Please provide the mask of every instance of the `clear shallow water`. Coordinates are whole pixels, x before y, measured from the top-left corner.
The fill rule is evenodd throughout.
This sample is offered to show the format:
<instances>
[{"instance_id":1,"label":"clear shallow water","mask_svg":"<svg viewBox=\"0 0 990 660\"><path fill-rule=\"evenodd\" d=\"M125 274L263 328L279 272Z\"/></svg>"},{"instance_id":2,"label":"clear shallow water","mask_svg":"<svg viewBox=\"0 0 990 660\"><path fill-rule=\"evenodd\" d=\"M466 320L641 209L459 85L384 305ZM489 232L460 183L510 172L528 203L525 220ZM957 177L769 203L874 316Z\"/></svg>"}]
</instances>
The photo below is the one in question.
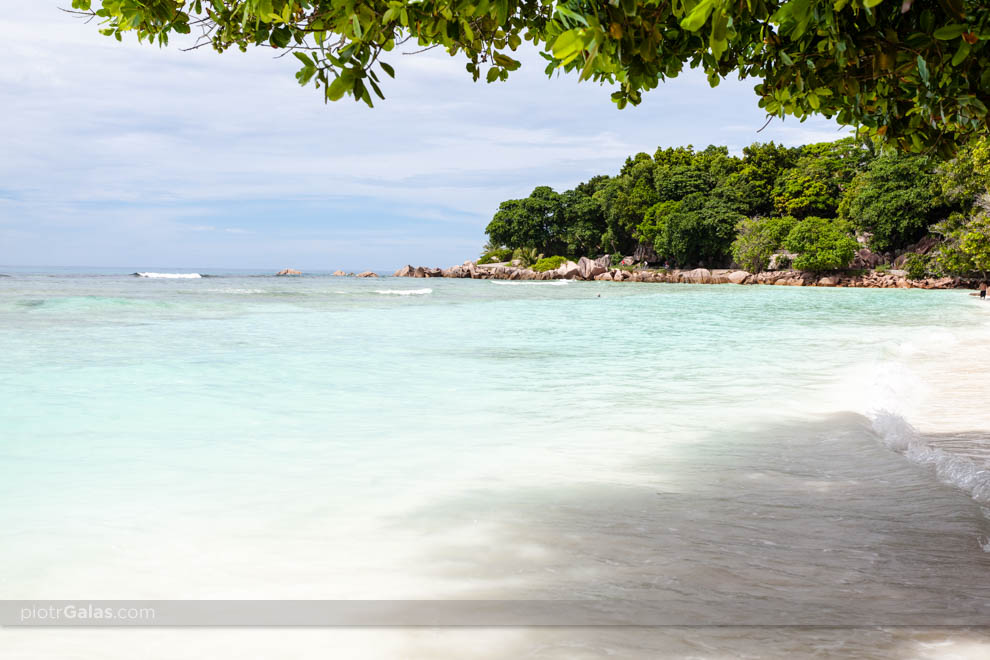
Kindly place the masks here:
<instances>
[{"instance_id":1,"label":"clear shallow water","mask_svg":"<svg viewBox=\"0 0 990 660\"><path fill-rule=\"evenodd\" d=\"M616 598L664 601L698 623L787 623L791 618L820 625L918 626L990 620L988 428L985 397L990 309L962 292L584 283L236 276L178 279L16 273L0 280L0 530L0 586L5 598ZM775 636L747 629L733 632L486 631L480 638L453 631L314 631L295 637L178 631L3 631L0 644L26 657L59 657L82 640L105 657L130 657L143 639L198 648L198 658L242 638L248 649L276 648L285 657L311 657L317 642L369 655L480 656L674 653L710 657L742 649L783 657L818 645L878 657L988 651L979 633L859 630Z\"/></svg>"}]
</instances>

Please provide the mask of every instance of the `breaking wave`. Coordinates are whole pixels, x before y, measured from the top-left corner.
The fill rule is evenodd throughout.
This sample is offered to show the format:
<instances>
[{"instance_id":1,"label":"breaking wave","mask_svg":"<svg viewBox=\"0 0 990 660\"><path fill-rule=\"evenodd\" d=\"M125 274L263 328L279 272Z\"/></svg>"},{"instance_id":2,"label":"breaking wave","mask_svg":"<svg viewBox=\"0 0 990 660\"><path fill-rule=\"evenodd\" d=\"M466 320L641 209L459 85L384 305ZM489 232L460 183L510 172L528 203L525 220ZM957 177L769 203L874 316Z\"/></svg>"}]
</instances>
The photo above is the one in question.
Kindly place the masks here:
<instances>
[{"instance_id":1,"label":"breaking wave","mask_svg":"<svg viewBox=\"0 0 990 660\"><path fill-rule=\"evenodd\" d=\"M166 273L144 272L135 272L134 276L147 278L164 279L198 279L203 277L203 275L196 273Z\"/></svg>"},{"instance_id":2,"label":"breaking wave","mask_svg":"<svg viewBox=\"0 0 990 660\"><path fill-rule=\"evenodd\" d=\"M375 293L383 295L398 295L402 296L421 295L427 295L431 294L433 290L429 288L423 288L421 289L402 289L380 290L376 290Z\"/></svg>"},{"instance_id":3,"label":"breaking wave","mask_svg":"<svg viewBox=\"0 0 990 660\"><path fill-rule=\"evenodd\" d=\"M932 468L939 481L962 489L978 502L985 505L990 504L990 448L982 442L974 443L971 439L953 438L950 433L944 438L927 437L916 430L909 422L899 415L884 411L873 414L872 425L886 446L918 464Z\"/></svg>"},{"instance_id":4,"label":"breaking wave","mask_svg":"<svg viewBox=\"0 0 990 660\"><path fill-rule=\"evenodd\" d=\"M531 280L523 281L510 281L490 280L492 284L507 286L532 285L555 286L564 286L574 282L575 280L558 279L560 280L539 280L535 281Z\"/></svg>"}]
</instances>

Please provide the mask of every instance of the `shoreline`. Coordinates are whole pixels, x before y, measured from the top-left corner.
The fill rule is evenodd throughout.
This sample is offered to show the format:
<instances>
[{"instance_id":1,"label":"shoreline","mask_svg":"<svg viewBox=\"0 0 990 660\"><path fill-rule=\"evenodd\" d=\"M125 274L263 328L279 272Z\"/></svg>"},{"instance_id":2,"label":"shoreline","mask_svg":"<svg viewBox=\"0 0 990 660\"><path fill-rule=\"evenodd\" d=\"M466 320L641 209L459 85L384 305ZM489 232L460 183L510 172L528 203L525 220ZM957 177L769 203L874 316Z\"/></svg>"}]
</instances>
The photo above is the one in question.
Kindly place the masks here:
<instances>
[{"instance_id":1,"label":"shoreline","mask_svg":"<svg viewBox=\"0 0 990 660\"><path fill-rule=\"evenodd\" d=\"M735 269L715 269L697 268L689 270L671 269L629 269L610 267L603 263L582 257L578 262L569 261L557 269L543 272L504 263L479 265L471 261L447 269L405 266L392 273L396 277L427 278L449 278L536 281L567 279L592 281L703 284L723 284L830 287L849 288L976 289L978 280L959 277L926 278L917 280L909 279L905 270L889 270L843 271L819 274L794 270L766 271L758 273Z\"/></svg>"}]
</instances>

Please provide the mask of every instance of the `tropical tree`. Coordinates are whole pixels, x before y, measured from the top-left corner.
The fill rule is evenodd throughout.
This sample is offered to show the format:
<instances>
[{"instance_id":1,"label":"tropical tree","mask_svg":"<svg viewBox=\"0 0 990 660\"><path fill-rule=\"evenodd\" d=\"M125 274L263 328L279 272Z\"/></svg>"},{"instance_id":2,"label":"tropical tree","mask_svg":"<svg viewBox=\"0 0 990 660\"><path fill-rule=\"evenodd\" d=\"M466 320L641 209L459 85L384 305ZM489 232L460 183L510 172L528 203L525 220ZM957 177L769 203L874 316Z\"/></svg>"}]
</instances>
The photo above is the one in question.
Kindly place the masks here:
<instances>
[{"instance_id":1,"label":"tropical tree","mask_svg":"<svg viewBox=\"0 0 990 660\"><path fill-rule=\"evenodd\" d=\"M300 67L296 76L301 85L315 84L327 100L335 101L347 95L371 105L374 97L384 98L382 82L396 73L387 60L403 44L412 40L418 49L438 47L465 59L468 75L491 82L504 79L522 64L513 56L524 40L532 43L546 59L548 75L560 70L615 87L612 98L619 108L641 102L643 94L682 72L686 64L704 72L713 86L728 75L757 79L758 104L772 117L824 115L905 150L950 152L968 137L987 134L990 79L990 6L982 0L748 0L742 3L725 0L625 0L606 3L577 0L164 0L72 0L72 6L82 14L100 18L102 33L120 39L129 32L143 40L165 45L172 34L198 33L198 43L222 51L259 46L292 52Z\"/></svg>"},{"instance_id":2,"label":"tropical tree","mask_svg":"<svg viewBox=\"0 0 990 660\"><path fill-rule=\"evenodd\" d=\"M944 237L944 241L935 254L934 260L942 272L966 276L978 273L985 279L990 271L990 216L984 212L967 221L959 214L937 225L933 229Z\"/></svg>"},{"instance_id":3,"label":"tropical tree","mask_svg":"<svg viewBox=\"0 0 990 660\"><path fill-rule=\"evenodd\" d=\"M918 240L926 233L928 225L935 220L942 207L933 163L926 157L891 154L874 159L852 182L849 192L840 205L840 215L862 231L871 233L870 245L874 250L883 252L904 247Z\"/></svg>"},{"instance_id":4,"label":"tropical tree","mask_svg":"<svg viewBox=\"0 0 990 660\"><path fill-rule=\"evenodd\" d=\"M773 199L776 212L783 215L791 215L801 218L810 215L832 217L836 215L840 198L857 172L864 168L873 156L861 143L851 138L845 138L838 141L805 145L799 149L800 156L792 166L781 170L773 189Z\"/></svg>"},{"instance_id":5,"label":"tropical tree","mask_svg":"<svg viewBox=\"0 0 990 660\"><path fill-rule=\"evenodd\" d=\"M729 203L717 196L693 193L677 203L664 218L663 229L655 241L655 248L658 255L669 258L675 263L682 266L699 264L711 267L727 264L730 258L730 249L736 225L745 218Z\"/></svg>"},{"instance_id":6,"label":"tropical tree","mask_svg":"<svg viewBox=\"0 0 990 660\"><path fill-rule=\"evenodd\" d=\"M631 254L638 242L635 233L636 228L642 221L647 210L659 200L655 185L655 163L647 153L640 153L626 161L618 176L607 181L603 187L595 193L604 212L606 228L601 241L603 249L611 253Z\"/></svg>"},{"instance_id":7,"label":"tropical tree","mask_svg":"<svg viewBox=\"0 0 990 660\"><path fill-rule=\"evenodd\" d=\"M791 229L784 242L785 249L799 254L792 264L798 270L817 272L846 268L854 258L858 245L857 241L850 235L851 227L843 221L810 216L800 221Z\"/></svg>"},{"instance_id":8,"label":"tropical tree","mask_svg":"<svg viewBox=\"0 0 990 660\"><path fill-rule=\"evenodd\" d=\"M937 171L939 187L944 200L949 204L964 212L970 212L979 197L990 193L990 140L984 138L973 141L966 145L950 160L940 164Z\"/></svg>"},{"instance_id":9,"label":"tropical tree","mask_svg":"<svg viewBox=\"0 0 990 660\"><path fill-rule=\"evenodd\" d=\"M561 242L559 238L561 232L560 223L561 196L548 186L541 186L534 189L530 196L524 199L508 200L501 203L498 210L486 229L490 241L513 249L521 247L533 248L540 252L550 254L560 251Z\"/></svg>"},{"instance_id":10,"label":"tropical tree","mask_svg":"<svg viewBox=\"0 0 990 660\"><path fill-rule=\"evenodd\" d=\"M538 252L536 248L524 248L520 247L515 249L512 254L512 261L518 261L520 266L528 267L534 264L543 258L543 254Z\"/></svg>"},{"instance_id":11,"label":"tropical tree","mask_svg":"<svg viewBox=\"0 0 990 660\"><path fill-rule=\"evenodd\" d=\"M737 235L731 247L733 261L750 272L760 272L766 269L769 264L771 256L781 248L786 238L798 221L792 216L761 218L760 217L746 218L737 225Z\"/></svg>"},{"instance_id":12,"label":"tropical tree","mask_svg":"<svg viewBox=\"0 0 990 660\"><path fill-rule=\"evenodd\" d=\"M775 183L781 173L794 166L800 151L770 142L761 144L757 143L743 148L743 157L739 169L727 178L726 186L734 190L745 202L746 209L743 213L754 216L767 216L773 211L772 194Z\"/></svg>"}]
</instances>

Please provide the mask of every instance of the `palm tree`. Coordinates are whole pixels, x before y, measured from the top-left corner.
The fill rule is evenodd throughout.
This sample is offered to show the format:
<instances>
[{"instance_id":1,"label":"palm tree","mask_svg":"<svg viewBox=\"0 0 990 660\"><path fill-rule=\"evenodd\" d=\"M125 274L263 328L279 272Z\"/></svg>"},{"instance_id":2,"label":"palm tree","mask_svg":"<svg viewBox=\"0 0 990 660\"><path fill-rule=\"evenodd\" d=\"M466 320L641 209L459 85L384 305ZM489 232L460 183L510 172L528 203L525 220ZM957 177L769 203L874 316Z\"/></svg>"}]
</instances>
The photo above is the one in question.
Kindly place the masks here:
<instances>
[{"instance_id":1,"label":"palm tree","mask_svg":"<svg viewBox=\"0 0 990 660\"><path fill-rule=\"evenodd\" d=\"M512 260L514 261L518 260L520 266L527 267L531 266L542 258L544 254L538 253L537 248L517 248L512 255Z\"/></svg>"}]
</instances>

